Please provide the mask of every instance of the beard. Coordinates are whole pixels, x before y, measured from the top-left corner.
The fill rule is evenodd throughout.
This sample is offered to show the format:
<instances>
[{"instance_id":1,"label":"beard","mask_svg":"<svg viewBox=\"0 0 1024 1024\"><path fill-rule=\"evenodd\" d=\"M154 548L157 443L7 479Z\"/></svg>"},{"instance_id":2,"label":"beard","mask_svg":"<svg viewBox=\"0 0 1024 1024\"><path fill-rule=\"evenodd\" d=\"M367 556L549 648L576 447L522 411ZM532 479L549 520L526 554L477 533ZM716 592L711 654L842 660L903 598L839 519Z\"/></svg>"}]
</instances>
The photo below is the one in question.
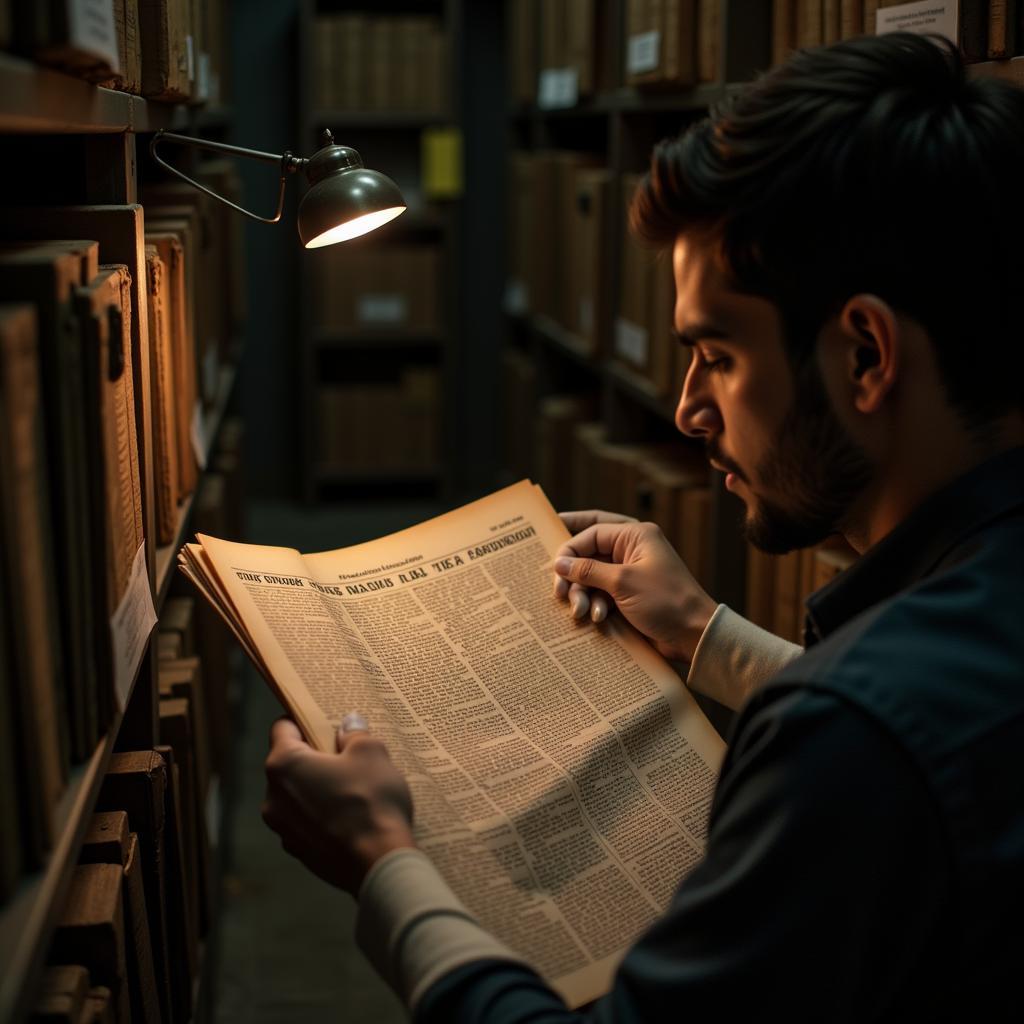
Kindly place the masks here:
<instances>
[{"instance_id":1,"label":"beard","mask_svg":"<svg viewBox=\"0 0 1024 1024\"><path fill-rule=\"evenodd\" d=\"M814 357L796 375L796 393L766 455L754 469L759 490L786 496L785 503L751 496L743 526L744 537L757 548L772 555L816 545L841 529L855 501L873 477L873 467L864 451L851 439L833 410ZM745 477L732 462L718 454L711 455L717 461Z\"/></svg>"}]
</instances>

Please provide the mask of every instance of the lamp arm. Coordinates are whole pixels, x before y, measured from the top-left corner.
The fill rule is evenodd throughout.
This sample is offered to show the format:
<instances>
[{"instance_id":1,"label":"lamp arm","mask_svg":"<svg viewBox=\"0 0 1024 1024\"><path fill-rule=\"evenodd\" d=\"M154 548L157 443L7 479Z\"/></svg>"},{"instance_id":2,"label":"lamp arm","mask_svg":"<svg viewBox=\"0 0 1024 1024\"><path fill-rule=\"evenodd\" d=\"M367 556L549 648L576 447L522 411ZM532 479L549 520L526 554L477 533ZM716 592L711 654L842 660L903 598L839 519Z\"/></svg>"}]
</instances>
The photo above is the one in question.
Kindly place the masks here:
<instances>
[{"instance_id":1,"label":"lamp arm","mask_svg":"<svg viewBox=\"0 0 1024 1024\"><path fill-rule=\"evenodd\" d=\"M151 157L163 168L194 187L235 210L259 222L271 224L279 222L282 214L287 176L305 166L309 160L295 156L289 152L279 155L208 140L200 139L160 130L154 134L150 144ZM168 141L203 149L235 155L266 162L279 164L281 172L279 192L276 213L270 218L260 216L232 202L164 161L157 152L157 144L162 141Z\"/></svg>"}]
</instances>

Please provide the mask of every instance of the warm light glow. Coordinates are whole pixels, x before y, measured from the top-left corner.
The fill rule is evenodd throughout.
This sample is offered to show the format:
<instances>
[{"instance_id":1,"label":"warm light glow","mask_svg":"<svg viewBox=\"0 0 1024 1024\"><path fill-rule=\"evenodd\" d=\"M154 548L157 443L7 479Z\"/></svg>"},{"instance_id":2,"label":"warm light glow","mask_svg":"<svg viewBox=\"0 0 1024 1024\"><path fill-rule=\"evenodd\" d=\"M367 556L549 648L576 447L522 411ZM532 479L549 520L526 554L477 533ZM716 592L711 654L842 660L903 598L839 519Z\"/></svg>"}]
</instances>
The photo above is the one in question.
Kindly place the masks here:
<instances>
[{"instance_id":1,"label":"warm light glow","mask_svg":"<svg viewBox=\"0 0 1024 1024\"><path fill-rule=\"evenodd\" d=\"M342 223L322 233L306 243L306 248L322 247L354 238L373 230L392 220L405 211L406 206L398 206L363 215Z\"/></svg>"}]
</instances>

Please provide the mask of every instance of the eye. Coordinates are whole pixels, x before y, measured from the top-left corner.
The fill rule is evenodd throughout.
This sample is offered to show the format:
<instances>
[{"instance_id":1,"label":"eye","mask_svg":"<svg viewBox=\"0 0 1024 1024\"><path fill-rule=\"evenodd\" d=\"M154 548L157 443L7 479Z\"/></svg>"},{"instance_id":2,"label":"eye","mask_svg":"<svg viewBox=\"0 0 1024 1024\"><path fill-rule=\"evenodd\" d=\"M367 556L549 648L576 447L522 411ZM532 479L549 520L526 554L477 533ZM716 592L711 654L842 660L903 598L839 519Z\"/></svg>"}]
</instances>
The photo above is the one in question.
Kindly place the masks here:
<instances>
[{"instance_id":1,"label":"eye","mask_svg":"<svg viewBox=\"0 0 1024 1024\"><path fill-rule=\"evenodd\" d=\"M705 369L709 372L721 373L728 369L731 364L731 359L727 356L715 353L703 352L700 357Z\"/></svg>"}]
</instances>

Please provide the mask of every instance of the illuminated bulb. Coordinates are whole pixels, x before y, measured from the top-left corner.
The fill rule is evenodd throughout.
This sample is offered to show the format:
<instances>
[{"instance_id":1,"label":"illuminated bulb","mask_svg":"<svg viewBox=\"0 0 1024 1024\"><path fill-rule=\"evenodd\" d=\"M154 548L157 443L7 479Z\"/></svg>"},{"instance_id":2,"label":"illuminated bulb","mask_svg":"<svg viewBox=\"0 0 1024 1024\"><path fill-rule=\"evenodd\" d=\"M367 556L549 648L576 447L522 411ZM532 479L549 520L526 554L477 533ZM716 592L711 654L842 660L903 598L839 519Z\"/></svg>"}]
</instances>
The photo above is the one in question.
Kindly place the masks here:
<instances>
[{"instance_id":1,"label":"illuminated bulb","mask_svg":"<svg viewBox=\"0 0 1024 1024\"><path fill-rule=\"evenodd\" d=\"M391 221L405 211L406 206L395 206L356 217L327 230L305 243L305 248L315 248L333 244L354 238L369 232Z\"/></svg>"}]
</instances>

